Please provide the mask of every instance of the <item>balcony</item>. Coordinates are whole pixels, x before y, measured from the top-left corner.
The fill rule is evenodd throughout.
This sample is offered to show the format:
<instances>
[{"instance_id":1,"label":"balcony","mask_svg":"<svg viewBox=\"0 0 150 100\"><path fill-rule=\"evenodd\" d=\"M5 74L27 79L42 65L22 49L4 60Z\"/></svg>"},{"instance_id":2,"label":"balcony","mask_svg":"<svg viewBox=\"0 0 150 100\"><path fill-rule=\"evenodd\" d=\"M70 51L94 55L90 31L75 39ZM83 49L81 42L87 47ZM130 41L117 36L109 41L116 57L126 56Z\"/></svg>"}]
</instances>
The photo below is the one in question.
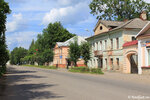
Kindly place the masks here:
<instances>
[{"instance_id":1,"label":"balcony","mask_svg":"<svg viewBox=\"0 0 150 100\"><path fill-rule=\"evenodd\" d=\"M98 50L94 51L94 56L102 56L103 54L102 50Z\"/></svg>"}]
</instances>

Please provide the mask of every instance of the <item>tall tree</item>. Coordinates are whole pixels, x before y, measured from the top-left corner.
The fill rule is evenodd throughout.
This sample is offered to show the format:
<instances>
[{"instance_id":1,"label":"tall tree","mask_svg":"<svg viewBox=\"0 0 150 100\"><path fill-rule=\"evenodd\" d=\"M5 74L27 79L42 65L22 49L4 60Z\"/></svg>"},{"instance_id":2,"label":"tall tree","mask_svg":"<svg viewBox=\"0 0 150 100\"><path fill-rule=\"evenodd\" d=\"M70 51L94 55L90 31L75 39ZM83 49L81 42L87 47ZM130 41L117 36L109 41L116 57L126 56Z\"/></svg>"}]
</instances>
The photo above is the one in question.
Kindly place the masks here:
<instances>
[{"instance_id":1,"label":"tall tree","mask_svg":"<svg viewBox=\"0 0 150 100\"><path fill-rule=\"evenodd\" d=\"M83 42L80 47L81 49L81 54L84 60L85 65L87 66L88 60L92 59L91 58L91 48L89 43L87 42Z\"/></svg>"},{"instance_id":2,"label":"tall tree","mask_svg":"<svg viewBox=\"0 0 150 100\"><path fill-rule=\"evenodd\" d=\"M7 13L8 15L11 11L9 7L8 3L3 0L0 0L0 66L3 66L3 68L9 59L9 55L7 51L7 47L5 39L6 24Z\"/></svg>"},{"instance_id":3,"label":"tall tree","mask_svg":"<svg viewBox=\"0 0 150 100\"><path fill-rule=\"evenodd\" d=\"M48 27L43 30L43 37L45 42L45 46L52 49L53 47L54 49L54 47L57 41L58 42L63 42L73 37L74 36L76 35L70 33L67 29L64 28L60 22L56 22L52 24L51 22L48 26Z\"/></svg>"},{"instance_id":4,"label":"tall tree","mask_svg":"<svg viewBox=\"0 0 150 100\"><path fill-rule=\"evenodd\" d=\"M70 33L67 29L64 28L60 22L56 22L52 24L51 22L48 26L48 27L43 30L43 34L38 34L37 39L37 41L35 43L35 49L37 49L38 50L36 54L34 55L36 55L36 59L39 64L44 64L45 62L49 62L53 60L53 50L52 50L54 47L57 41L58 42L63 42L73 37L74 36L76 35Z\"/></svg>"},{"instance_id":5,"label":"tall tree","mask_svg":"<svg viewBox=\"0 0 150 100\"><path fill-rule=\"evenodd\" d=\"M74 66L77 66L77 62L80 57L81 53L80 50L80 46L79 46L76 38L73 43L72 41L69 46L69 56L70 60L74 63Z\"/></svg>"},{"instance_id":6,"label":"tall tree","mask_svg":"<svg viewBox=\"0 0 150 100\"><path fill-rule=\"evenodd\" d=\"M96 15L98 19L115 20L121 21L125 19L132 19L137 17L139 18L142 11L146 11L147 13L148 20L150 20L150 3L147 3L143 0L93 0L90 4L89 6L91 10L91 14Z\"/></svg>"}]
</instances>

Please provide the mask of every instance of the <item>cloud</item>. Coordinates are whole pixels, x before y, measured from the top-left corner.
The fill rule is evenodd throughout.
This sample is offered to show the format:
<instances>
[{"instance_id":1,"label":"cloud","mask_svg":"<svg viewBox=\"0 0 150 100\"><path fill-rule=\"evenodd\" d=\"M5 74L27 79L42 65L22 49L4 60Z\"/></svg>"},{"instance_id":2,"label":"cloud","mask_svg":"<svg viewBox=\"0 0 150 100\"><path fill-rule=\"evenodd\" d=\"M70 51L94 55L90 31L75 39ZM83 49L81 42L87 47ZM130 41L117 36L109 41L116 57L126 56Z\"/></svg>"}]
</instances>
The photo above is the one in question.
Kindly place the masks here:
<instances>
[{"instance_id":1,"label":"cloud","mask_svg":"<svg viewBox=\"0 0 150 100\"><path fill-rule=\"evenodd\" d=\"M17 13L19 14L13 14L12 17L12 21L7 23L6 25L7 31L8 32L13 32L19 29L20 28L22 27L18 24L21 24L26 23L24 21L21 13Z\"/></svg>"},{"instance_id":2,"label":"cloud","mask_svg":"<svg viewBox=\"0 0 150 100\"><path fill-rule=\"evenodd\" d=\"M87 10L88 8L88 4L86 2L82 2L74 6L70 6L62 8L53 8L50 12L46 13L43 19L42 24L46 25L51 22L52 23L57 22L55 21L60 21L64 24L75 24L79 22L87 19L89 15L89 10Z\"/></svg>"},{"instance_id":3,"label":"cloud","mask_svg":"<svg viewBox=\"0 0 150 100\"><path fill-rule=\"evenodd\" d=\"M11 50L15 47L20 47L20 46L25 48L28 49L30 44L33 38L34 39L35 39L37 35L38 32L29 31L25 31L23 32L15 32L14 34L10 34L6 36L8 48Z\"/></svg>"}]
</instances>

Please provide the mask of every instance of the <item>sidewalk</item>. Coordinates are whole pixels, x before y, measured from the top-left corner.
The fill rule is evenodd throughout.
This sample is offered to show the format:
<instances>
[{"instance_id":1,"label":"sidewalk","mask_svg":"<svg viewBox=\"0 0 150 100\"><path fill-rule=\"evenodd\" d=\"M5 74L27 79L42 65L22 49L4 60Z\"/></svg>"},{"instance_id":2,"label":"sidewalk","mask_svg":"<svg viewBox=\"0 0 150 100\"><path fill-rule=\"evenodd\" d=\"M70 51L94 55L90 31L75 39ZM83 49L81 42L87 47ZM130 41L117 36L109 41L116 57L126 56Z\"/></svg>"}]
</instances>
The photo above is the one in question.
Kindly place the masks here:
<instances>
[{"instance_id":1,"label":"sidewalk","mask_svg":"<svg viewBox=\"0 0 150 100\"><path fill-rule=\"evenodd\" d=\"M150 75L146 75L132 74L128 74L116 72L110 72L104 71L104 75L89 74L86 73L87 77L88 77L88 75L92 76L91 75L96 77L100 77L112 79L119 80L128 81L138 83L146 84L150 85ZM56 70L59 70L57 71L66 72L70 72L68 70L63 68L60 68ZM86 74L84 73L76 73L79 74Z\"/></svg>"}]
</instances>

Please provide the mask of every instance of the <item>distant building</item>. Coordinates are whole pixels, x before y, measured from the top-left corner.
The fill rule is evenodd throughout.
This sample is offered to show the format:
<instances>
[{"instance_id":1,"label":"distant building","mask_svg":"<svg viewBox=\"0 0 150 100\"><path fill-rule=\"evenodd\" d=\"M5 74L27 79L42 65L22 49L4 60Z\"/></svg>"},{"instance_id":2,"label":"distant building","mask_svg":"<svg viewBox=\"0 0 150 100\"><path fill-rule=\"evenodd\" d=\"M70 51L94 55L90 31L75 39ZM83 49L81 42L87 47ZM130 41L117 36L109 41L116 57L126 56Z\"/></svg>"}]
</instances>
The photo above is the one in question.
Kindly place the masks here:
<instances>
[{"instance_id":1,"label":"distant building","mask_svg":"<svg viewBox=\"0 0 150 100\"><path fill-rule=\"evenodd\" d=\"M79 45L83 42L86 42L85 38L78 36L76 36L64 42L57 42L54 49L53 48L54 54L53 65L56 66L63 68L67 67L68 64L69 66L73 65L72 62L69 61L69 57L68 52L70 43L71 43L72 41L73 43L76 38ZM81 59L79 59L78 63L77 61L77 66L86 66L84 65L84 61L81 57Z\"/></svg>"},{"instance_id":2,"label":"distant building","mask_svg":"<svg viewBox=\"0 0 150 100\"><path fill-rule=\"evenodd\" d=\"M136 40L136 36L139 32L146 24L149 21L144 20L141 18L134 18L134 19L123 21L112 21L100 20L98 21L94 30L94 36L92 36L86 39L91 45L92 47L92 58L93 59L89 60L88 65L90 67L98 68L102 68L103 70L116 71L122 71L126 70L124 66L124 56L123 45L126 43ZM130 51L128 52L125 53L129 56L131 56ZM137 57L132 57L135 58L136 58ZM135 60L137 59L133 59Z\"/></svg>"}]
</instances>

